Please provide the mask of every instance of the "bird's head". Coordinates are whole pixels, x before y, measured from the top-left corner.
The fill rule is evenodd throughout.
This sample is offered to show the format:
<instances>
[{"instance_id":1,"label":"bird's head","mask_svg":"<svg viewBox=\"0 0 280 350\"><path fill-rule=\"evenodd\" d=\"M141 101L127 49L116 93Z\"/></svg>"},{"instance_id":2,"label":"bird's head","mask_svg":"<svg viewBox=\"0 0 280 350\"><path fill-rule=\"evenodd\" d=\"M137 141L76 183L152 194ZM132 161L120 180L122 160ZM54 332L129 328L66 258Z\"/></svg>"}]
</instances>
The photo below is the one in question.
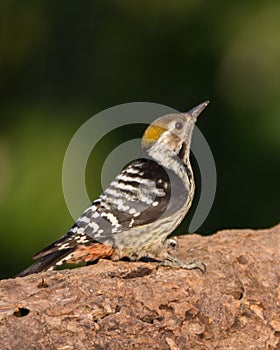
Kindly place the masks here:
<instances>
[{"instance_id":1,"label":"bird's head","mask_svg":"<svg viewBox=\"0 0 280 350\"><path fill-rule=\"evenodd\" d=\"M157 151L161 151L168 150L180 157L185 163L189 153L193 128L198 116L199 116L209 103L209 101L205 101L192 109L186 113L182 113L165 115L155 120L146 130L142 139L142 145L143 151L149 155L153 154Z\"/></svg>"}]
</instances>

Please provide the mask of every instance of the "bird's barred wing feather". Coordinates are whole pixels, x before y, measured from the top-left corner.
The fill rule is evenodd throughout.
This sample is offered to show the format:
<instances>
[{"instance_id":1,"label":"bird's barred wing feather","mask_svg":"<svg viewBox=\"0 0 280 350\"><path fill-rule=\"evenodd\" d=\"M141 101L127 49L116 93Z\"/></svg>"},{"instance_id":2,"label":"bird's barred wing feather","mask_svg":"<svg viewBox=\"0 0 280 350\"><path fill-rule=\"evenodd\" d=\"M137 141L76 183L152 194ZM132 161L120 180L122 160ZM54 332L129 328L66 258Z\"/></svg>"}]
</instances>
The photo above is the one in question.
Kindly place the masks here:
<instances>
[{"instance_id":1,"label":"bird's barred wing feather","mask_svg":"<svg viewBox=\"0 0 280 350\"><path fill-rule=\"evenodd\" d=\"M182 206L182 201L186 201L188 194L180 179L170 180L170 175L164 168L154 161L149 159L144 158L135 161L122 171L98 199L94 201L90 207L80 216L68 233L59 240L35 255L34 259L39 258L58 250L63 250L72 248L80 244L90 244L94 242L104 243L109 245L114 246L114 235L137 226L145 225L157 220L167 211L171 194L171 182L173 194L178 202L178 208ZM172 211L176 210L177 205L172 204Z\"/></svg>"}]
</instances>

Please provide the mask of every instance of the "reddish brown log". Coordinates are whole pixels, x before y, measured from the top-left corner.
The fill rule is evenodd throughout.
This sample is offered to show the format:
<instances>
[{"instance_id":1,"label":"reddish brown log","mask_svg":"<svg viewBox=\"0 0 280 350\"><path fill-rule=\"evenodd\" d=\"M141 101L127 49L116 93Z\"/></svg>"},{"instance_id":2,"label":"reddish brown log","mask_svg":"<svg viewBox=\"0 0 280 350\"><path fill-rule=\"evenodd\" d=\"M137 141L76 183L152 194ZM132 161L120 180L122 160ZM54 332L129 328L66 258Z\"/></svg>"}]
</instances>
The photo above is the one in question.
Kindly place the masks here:
<instances>
[{"instance_id":1,"label":"reddish brown log","mask_svg":"<svg viewBox=\"0 0 280 350\"><path fill-rule=\"evenodd\" d=\"M203 274L197 270L188 271L161 267L157 269L155 263L129 262L114 262L102 260L98 264L78 269L48 272L21 278L0 281L0 349L61 349L179 349L253 349L280 349L280 224L272 229L262 230L225 230L211 236L188 235L178 238L179 248L176 254L182 260L202 260L207 266L207 272Z\"/></svg>"}]
</instances>

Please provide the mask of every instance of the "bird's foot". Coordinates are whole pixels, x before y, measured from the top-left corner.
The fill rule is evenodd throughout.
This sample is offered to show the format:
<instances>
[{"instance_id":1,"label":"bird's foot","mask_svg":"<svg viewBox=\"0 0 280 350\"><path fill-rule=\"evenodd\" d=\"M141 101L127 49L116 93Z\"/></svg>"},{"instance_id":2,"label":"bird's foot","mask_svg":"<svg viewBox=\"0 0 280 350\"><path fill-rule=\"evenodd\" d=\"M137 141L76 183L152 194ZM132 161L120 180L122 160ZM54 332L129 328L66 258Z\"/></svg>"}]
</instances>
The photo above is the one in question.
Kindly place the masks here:
<instances>
[{"instance_id":1,"label":"bird's foot","mask_svg":"<svg viewBox=\"0 0 280 350\"><path fill-rule=\"evenodd\" d=\"M159 266L168 266L174 268L181 268L190 270L193 269L199 269L203 274L206 270L206 266L203 262L199 261L194 261L184 262L177 259L176 258L169 255L162 260L160 261Z\"/></svg>"}]
</instances>

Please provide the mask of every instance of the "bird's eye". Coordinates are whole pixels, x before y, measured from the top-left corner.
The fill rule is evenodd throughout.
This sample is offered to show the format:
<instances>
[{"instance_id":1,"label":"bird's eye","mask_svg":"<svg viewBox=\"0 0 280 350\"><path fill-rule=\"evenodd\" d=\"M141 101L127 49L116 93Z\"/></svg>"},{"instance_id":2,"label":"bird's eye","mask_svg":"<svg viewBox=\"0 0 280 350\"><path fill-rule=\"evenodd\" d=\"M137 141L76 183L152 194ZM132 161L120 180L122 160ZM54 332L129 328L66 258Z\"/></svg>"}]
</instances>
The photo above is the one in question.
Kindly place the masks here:
<instances>
[{"instance_id":1,"label":"bird's eye","mask_svg":"<svg viewBox=\"0 0 280 350\"><path fill-rule=\"evenodd\" d=\"M182 122L176 122L175 127L177 130L181 130L183 126Z\"/></svg>"}]
</instances>

